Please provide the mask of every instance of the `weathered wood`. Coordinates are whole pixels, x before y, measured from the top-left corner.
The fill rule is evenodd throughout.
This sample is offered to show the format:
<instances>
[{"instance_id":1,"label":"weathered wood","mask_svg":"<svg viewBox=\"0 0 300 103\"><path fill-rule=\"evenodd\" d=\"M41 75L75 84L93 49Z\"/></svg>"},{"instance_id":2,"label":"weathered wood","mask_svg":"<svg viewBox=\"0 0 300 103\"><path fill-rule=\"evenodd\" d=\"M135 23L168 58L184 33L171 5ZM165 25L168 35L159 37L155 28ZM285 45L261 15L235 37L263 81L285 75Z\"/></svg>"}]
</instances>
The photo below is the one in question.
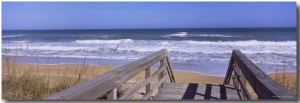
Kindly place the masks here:
<instances>
[{"instance_id":1,"label":"weathered wood","mask_svg":"<svg viewBox=\"0 0 300 103\"><path fill-rule=\"evenodd\" d=\"M168 56L166 57L168 65L167 70L170 80L170 81L175 83L175 78L172 70L171 63Z\"/></svg>"},{"instance_id":2,"label":"weathered wood","mask_svg":"<svg viewBox=\"0 0 300 103\"><path fill-rule=\"evenodd\" d=\"M234 88L233 90L232 87L227 87L224 85L203 84L189 83L166 83L166 85L155 95L154 99L239 99Z\"/></svg>"},{"instance_id":3,"label":"weathered wood","mask_svg":"<svg viewBox=\"0 0 300 103\"><path fill-rule=\"evenodd\" d=\"M150 83L149 82L146 86L145 90L145 94L146 94L150 91L151 87ZM148 69L146 69L145 74L146 72L145 76L146 75L145 79L149 77L151 72L150 73L150 68ZM149 97L148 99L150 99Z\"/></svg>"},{"instance_id":4,"label":"weathered wood","mask_svg":"<svg viewBox=\"0 0 300 103\"><path fill-rule=\"evenodd\" d=\"M145 96L141 98L143 99L147 99L151 96L153 92L159 88L160 85L161 87L161 85L165 80L166 82L166 76L162 77L164 78L160 78L162 79L158 81L147 94L143 95Z\"/></svg>"},{"instance_id":5,"label":"weathered wood","mask_svg":"<svg viewBox=\"0 0 300 103\"><path fill-rule=\"evenodd\" d=\"M252 98L246 86L246 79L244 75L241 71L241 69L239 69L239 73L238 74L240 75L238 80L240 83L241 89L242 99L246 99L247 100L252 99ZM236 68L240 68L237 64L236 67Z\"/></svg>"},{"instance_id":6,"label":"weathered wood","mask_svg":"<svg viewBox=\"0 0 300 103\"><path fill-rule=\"evenodd\" d=\"M166 65L162 65L164 66L160 67L160 69L159 69L154 73L147 78L141 83L138 84L138 85L131 89L118 99L127 99L131 97L133 93L137 92L139 90L147 84L149 84L153 78L154 77L158 75L166 69L162 69L166 67Z\"/></svg>"},{"instance_id":7,"label":"weathered wood","mask_svg":"<svg viewBox=\"0 0 300 103\"><path fill-rule=\"evenodd\" d=\"M109 100L116 100L117 98L117 89L115 88L110 92L108 93L107 98Z\"/></svg>"},{"instance_id":8,"label":"weathered wood","mask_svg":"<svg viewBox=\"0 0 300 103\"><path fill-rule=\"evenodd\" d=\"M236 66L233 66L233 69L234 73L233 73L235 78L234 81L236 85L238 91L239 90L240 92L240 81L239 83L240 79L240 75L239 72L238 74L239 70Z\"/></svg>"},{"instance_id":9,"label":"weathered wood","mask_svg":"<svg viewBox=\"0 0 300 103\"><path fill-rule=\"evenodd\" d=\"M231 56L228 67L225 78L223 84L229 84L232 73L233 69L232 70L233 60L234 60L233 56Z\"/></svg>"},{"instance_id":10,"label":"weathered wood","mask_svg":"<svg viewBox=\"0 0 300 103\"><path fill-rule=\"evenodd\" d=\"M244 55L238 50L233 50L232 56L234 60L241 69L241 70L248 82L251 86L255 92L258 96L259 99L293 99L295 100L296 98L292 93L288 91L283 87L277 83L272 79L268 76L252 62Z\"/></svg>"},{"instance_id":11,"label":"weathered wood","mask_svg":"<svg viewBox=\"0 0 300 103\"><path fill-rule=\"evenodd\" d=\"M176 94L178 95L172 94L157 94L156 96L155 94L154 100L191 100L189 99L198 100L222 100L224 99L219 97L221 96L210 96L210 98L205 98L205 96L202 96L205 94L197 94L193 96L194 95L188 95ZM236 95L227 95L226 98L228 100L239 100L239 97Z\"/></svg>"},{"instance_id":12,"label":"weathered wood","mask_svg":"<svg viewBox=\"0 0 300 103\"><path fill-rule=\"evenodd\" d=\"M167 51L164 49L162 50L133 62L121 67L115 69L107 73L94 78L90 80L77 85L52 95L43 99L60 99L58 100L65 99L75 99L73 100L80 99L95 99L107 93L114 88L118 87L117 86L122 84L134 76L142 71L143 71L151 66L157 62L161 60L167 56Z\"/></svg>"},{"instance_id":13,"label":"weathered wood","mask_svg":"<svg viewBox=\"0 0 300 103\"><path fill-rule=\"evenodd\" d=\"M240 89L239 91L238 87L238 83L236 75L232 75L233 83L234 86L236 90L236 92L241 99Z\"/></svg>"},{"instance_id":14,"label":"weathered wood","mask_svg":"<svg viewBox=\"0 0 300 103\"><path fill-rule=\"evenodd\" d=\"M164 60L163 58L160 62L160 67L162 67L166 65L167 65L167 61L165 57ZM158 79L159 80L165 76L165 71L163 71L159 74ZM160 85L159 89L163 87L165 83L165 81ZM163 69L165 68L161 68L159 69Z\"/></svg>"},{"instance_id":15,"label":"weathered wood","mask_svg":"<svg viewBox=\"0 0 300 103\"><path fill-rule=\"evenodd\" d=\"M174 88L183 89L187 89L189 85L193 85L197 84L198 86L197 87L198 89L201 88L199 89L204 88L202 87L206 85L204 84L190 83L166 83L164 87L169 88ZM221 84L227 89L235 90L235 87L231 85ZM210 84L213 86L219 86L221 85Z\"/></svg>"},{"instance_id":16,"label":"weathered wood","mask_svg":"<svg viewBox=\"0 0 300 103\"><path fill-rule=\"evenodd\" d=\"M236 90L234 89L225 88L223 85L218 85L204 84L200 84L196 87L191 87L183 89L184 88L169 87L171 86L165 87L164 87L157 93L170 94L174 94L174 95L178 94L182 94L187 93L184 95L189 95L194 93L203 94L204 94L207 89L209 88L211 91L211 95L214 96L220 96L220 92L226 92L227 95L237 95ZM222 89L226 89L226 91L219 91Z\"/></svg>"}]
</instances>

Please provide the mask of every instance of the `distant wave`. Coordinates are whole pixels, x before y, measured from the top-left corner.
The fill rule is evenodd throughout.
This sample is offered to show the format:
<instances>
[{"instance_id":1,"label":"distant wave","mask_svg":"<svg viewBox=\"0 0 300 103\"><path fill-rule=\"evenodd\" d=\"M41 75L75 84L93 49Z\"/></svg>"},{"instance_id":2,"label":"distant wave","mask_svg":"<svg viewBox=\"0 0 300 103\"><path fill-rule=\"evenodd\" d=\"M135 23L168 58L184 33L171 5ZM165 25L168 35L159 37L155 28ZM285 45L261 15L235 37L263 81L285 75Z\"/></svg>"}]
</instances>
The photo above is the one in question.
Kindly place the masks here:
<instances>
[{"instance_id":1,"label":"distant wave","mask_svg":"<svg viewBox=\"0 0 300 103\"><path fill-rule=\"evenodd\" d=\"M162 37L237 37L239 36L234 36L219 34L188 34L188 32L178 32L174 34L163 35Z\"/></svg>"},{"instance_id":2,"label":"distant wave","mask_svg":"<svg viewBox=\"0 0 300 103\"><path fill-rule=\"evenodd\" d=\"M23 34L19 34L21 35L7 35L3 36L2 34L2 38L17 37L23 36Z\"/></svg>"},{"instance_id":3,"label":"distant wave","mask_svg":"<svg viewBox=\"0 0 300 103\"><path fill-rule=\"evenodd\" d=\"M128 43L133 43L133 40L131 39L120 39L118 40L76 40L76 43L89 44L113 44Z\"/></svg>"},{"instance_id":4,"label":"distant wave","mask_svg":"<svg viewBox=\"0 0 300 103\"><path fill-rule=\"evenodd\" d=\"M258 53L263 54L263 53L286 54L296 54L296 41L283 41L279 42L269 41L259 41L255 40L241 41L216 41L218 42L210 41L198 41L186 40L182 41L160 40L139 40L123 39L118 40L76 40L75 44L70 45L56 44L51 44L47 45L43 44L31 44L28 49L35 50L43 50L66 51L74 51L79 50L92 51L96 51L100 48L104 48L108 49L115 48L118 44L122 44L118 48L119 51L130 52L152 52L157 51L161 49L166 49L169 51L174 52L197 53L212 54L227 53L231 53L233 49L240 49L243 53L252 54ZM14 44L8 43L10 44L3 44L1 48L5 48L9 49L9 47L18 48L22 47L18 45L14 45L17 47L13 47ZM11 41L17 43L25 43L28 41ZM98 45L92 45L96 43Z\"/></svg>"},{"instance_id":5,"label":"distant wave","mask_svg":"<svg viewBox=\"0 0 300 103\"><path fill-rule=\"evenodd\" d=\"M182 37L186 37L188 34L188 32L178 32L174 34L170 34L169 36Z\"/></svg>"},{"instance_id":6,"label":"distant wave","mask_svg":"<svg viewBox=\"0 0 300 103\"><path fill-rule=\"evenodd\" d=\"M232 36L219 34L194 34L196 35L191 35L193 36L206 37L238 37L236 36Z\"/></svg>"},{"instance_id":7,"label":"distant wave","mask_svg":"<svg viewBox=\"0 0 300 103\"><path fill-rule=\"evenodd\" d=\"M158 51L162 49L167 49L171 58L175 60L196 61L205 61L209 60L213 62L226 62L232 52L233 49L238 49L248 57L251 57L255 59L267 61L274 63L274 60L283 59L287 57L286 61L296 61L292 59L296 56L296 41L282 41L278 42L272 41L259 41L255 40L241 41L199 41L185 40L181 41L165 40L140 40L122 39L117 40L77 40L71 44L57 43L38 43L30 44L26 50L23 55L30 55L35 54L39 56L59 55L61 57L65 56L83 58L94 58L98 57L111 59L109 58L114 57L113 59L136 59L141 58L154 52ZM12 43L11 42L2 44L2 49L10 49L10 55L17 55L12 51L16 51L16 53L26 45L22 44ZM4 53L1 55L5 55L8 53ZM115 49L117 45L118 49Z\"/></svg>"},{"instance_id":8,"label":"distant wave","mask_svg":"<svg viewBox=\"0 0 300 103\"><path fill-rule=\"evenodd\" d=\"M257 45L257 46L261 45L278 46L291 46L296 45L296 41L282 41L278 42L274 41L259 41L255 40L241 41L219 41L215 42L211 41L195 41L189 40L187 41L182 41L183 43L194 44L209 45L223 45L238 46L246 46L253 45L253 46Z\"/></svg>"},{"instance_id":9,"label":"distant wave","mask_svg":"<svg viewBox=\"0 0 300 103\"><path fill-rule=\"evenodd\" d=\"M227 42L221 41L217 42L209 41L193 41L189 40L183 41L173 41L155 40L146 42L142 40L141 41L137 41L135 42L137 43L127 47L120 47L119 50L137 52L152 52L157 51L161 49L168 49L168 51L173 52L179 52L190 53L195 54L193 53L214 54L229 54L231 53L233 49L238 49L242 50L243 53L250 54L265 54L263 53L270 54L272 53L277 54L296 54L296 45L296 41L275 42L273 41L259 41L255 40L243 41L225 41Z\"/></svg>"},{"instance_id":10,"label":"distant wave","mask_svg":"<svg viewBox=\"0 0 300 103\"><path fill-rule=\"evenodd\" d=\"M10 42L17 43L29 43L29 41L12 41Z\"/></svg>"}]
</instances>

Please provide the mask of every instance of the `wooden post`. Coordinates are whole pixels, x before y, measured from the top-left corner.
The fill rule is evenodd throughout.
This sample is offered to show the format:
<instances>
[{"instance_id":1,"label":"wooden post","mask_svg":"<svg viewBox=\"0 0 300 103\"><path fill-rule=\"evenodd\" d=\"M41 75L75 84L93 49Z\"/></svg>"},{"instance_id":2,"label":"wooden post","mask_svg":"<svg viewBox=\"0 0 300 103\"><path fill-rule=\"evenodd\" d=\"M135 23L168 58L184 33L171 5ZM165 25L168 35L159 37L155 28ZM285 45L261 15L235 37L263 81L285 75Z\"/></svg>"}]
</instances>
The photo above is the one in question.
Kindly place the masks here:
<instances>
[{"instance_id":1,"label":"wooden post","mask_svg":"<svg viewBox=\"0 0 300 103\"><path fill-rule=\"evenodd\" d=\"M158 81L162 79L163 78L165 74L165 70L164 70L159 74L158 79ZM160 63L160 67L164 67L162 66L166 65L166 58L165 58L161 60ZM159 87L159 91L160 89L161 88L164 86L165 82L163 82ZM160 69L164 69L166 68L162 68Z\"/></svg>"},{"instance_id":2,"label":"wooden post","mask_svg":"<svg viewBox=\"0 0 300 103\"><path fill-rule=\"evenodd\" d=\"M150 68L149 68L145 70L145 79L147 79L150 75L151 71L150 73ZM150 82L146 85L145 92L146 95L150 90L151 87ZM149 99L151 98L146 98Z\"/></svg>"},{"instance_id":3,"label":"wooden post","mask_svg":"<svg viewBox=\"0 0 300 103\"><path fill-rule=\"evenodd\" d=\"M236 78L238 85L237 83L238 89L239 90L241 90L241 84L238 80L239 80L241 75L240 76L241 73L239 72L241 72L239 67L237 65L235 61L234 63L234 69L236 72L236 74L235 74L237 78L237 79Z\"/></svg>"},{"instance_id":4,"label":"wooden post","mask_svg":"<svg viewBox=\"0 0 300 103\"><path fill-rule=\"evenodd\" d=\"M115 88L110 92L108 93L107 98L109 100L117 100L117 89Z\"/></svg>"},{"instance_id":5,"label":"wooden post","mask_svg":"<svg viewBox=\"0 0 300 103\"><path fill-rule=\"evenodd\" d=\"M231 56L228 67L225 78L224 79L223 85L224 84L230 84L230 80L232 79L230 79L232 75L233 69L232 68L233 62L234 60L232 56Z\"/></svg>"},{"instance_id":6,"label":"wooden post","mask_svg":"<svg viewBox=\"0 0 300 103\"><path fill-rule=\"evenodd\" d=\"M240 73L241 77L241 81L242 83L240 84L245 84L243 88L246 88L246 81L244 76L243 73ZM247 99L245 93L245 92L242 88L241 92L242 96L242 99Z\"/></svg>"}]
</instances>

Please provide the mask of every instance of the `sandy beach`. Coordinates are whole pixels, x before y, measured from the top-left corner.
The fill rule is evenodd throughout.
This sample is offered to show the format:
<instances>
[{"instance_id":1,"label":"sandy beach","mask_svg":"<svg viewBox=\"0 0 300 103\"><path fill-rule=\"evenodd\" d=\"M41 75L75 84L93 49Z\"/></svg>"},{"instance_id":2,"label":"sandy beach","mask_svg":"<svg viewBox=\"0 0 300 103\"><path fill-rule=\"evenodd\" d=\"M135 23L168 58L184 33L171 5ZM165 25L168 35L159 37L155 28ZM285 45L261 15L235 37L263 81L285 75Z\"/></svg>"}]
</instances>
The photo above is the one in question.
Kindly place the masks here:
<instances>
[{"instance_id":1,"label":"sandy beach","mask_svg":"<svg viewBox=\"0 0 300 103\"><path fill-rule=\"evenodd\" d=\"M80 73L82 79L87 80L100 75L108 72L118 67L116 66L103 66L105 65L100 66L81 64L70 64L50 65L46 65L28 64L11 62L3 61L2 64L2 71L3 75L1 76L8 74L14 74L19 75L29 73L35 75L37 75L46 76L50 78L50 85L54 84L63 78L69 77L72 78L78 78ZM224 79L224 77L213 76L196 73L192 72L178 71L173 71L177 83L196 83L217 84L222 84ZM137 75L131 79L126 83L128 83L132 84L133 82L135 84L143 80L145 76L143 71L141 73ZM291 72L289 73L285 73L285 78L286 76L287 80L296 81L296 74L295 72ZM277 78L281 79L283 75L282 73L270 73L269 76L274 79L277 74ZM251 94L255 93L251 89L249 85L250 84L247 84L247 88L248 88ZM153 68L150 69L151 73L154 73L157 69ZM151 84L156 83L157 79L151 82ZM169 81L169 79L166 80Z\"/></svg>"}]
</instances>

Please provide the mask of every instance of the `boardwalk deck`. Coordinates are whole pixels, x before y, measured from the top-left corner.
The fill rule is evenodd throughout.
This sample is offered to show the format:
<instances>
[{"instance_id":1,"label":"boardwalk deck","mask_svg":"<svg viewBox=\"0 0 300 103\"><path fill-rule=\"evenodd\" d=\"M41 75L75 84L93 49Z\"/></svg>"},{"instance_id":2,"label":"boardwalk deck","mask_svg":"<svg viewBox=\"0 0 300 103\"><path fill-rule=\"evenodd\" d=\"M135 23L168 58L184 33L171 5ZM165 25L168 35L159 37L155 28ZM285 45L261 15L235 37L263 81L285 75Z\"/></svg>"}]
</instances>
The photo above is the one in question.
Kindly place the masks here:
<instances>
[{"instance_id":1,"label":"boardwalk deck","mask_svg":"<svg viewBox=\"0 0 300 103\"><path fill-rule=\"evenodd\" d=\"M188 83L166 83L164 87L160 89L158 93L154 96L154 99L159 100L179 100L184 99L207 100L205 99L209 100L228 99L239 100L240 98L236 91L234 87L227 85L219 84L221 85L208 84Z\"/></svg>"}]
</instances>

